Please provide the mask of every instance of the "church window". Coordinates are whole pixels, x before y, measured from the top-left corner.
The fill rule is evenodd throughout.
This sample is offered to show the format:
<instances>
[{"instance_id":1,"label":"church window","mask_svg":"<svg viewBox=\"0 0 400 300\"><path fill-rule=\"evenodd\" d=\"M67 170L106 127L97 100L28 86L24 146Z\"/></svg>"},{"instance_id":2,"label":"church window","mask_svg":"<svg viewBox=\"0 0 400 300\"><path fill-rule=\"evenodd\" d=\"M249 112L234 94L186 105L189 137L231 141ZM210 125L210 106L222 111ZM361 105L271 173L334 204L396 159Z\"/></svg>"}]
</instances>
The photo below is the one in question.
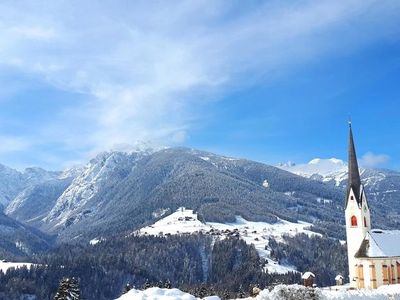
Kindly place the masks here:
<instances>
[{"instance_id":1,"label":"church window","mask_svg":"<svg viewBox=\"0 0 400 300\"><path fill-rule=\"evenodd\" d=\"M355 197L351 196L351 200L354 200L354 198Z\"/></svg>"},{"instance_id":2,"label":"church window","mask_svg":"<svg viewBox=\"0 0 400 300\"><path fill-rule=\"evenodd\" d=\"M351 225L352 227L356 227L357 225L357 220L356 216L352 216L351 219Z\"/></svg>"},{"instance_id":3,"label":"church window","mask_svg":"<svg viewBox=\"0 0 400 300\"><path fill-rule=\"evenodd\" d=\"M365 216L364 219L364 227L367 227L367 221Z\"/></svg>"}]
</instances>

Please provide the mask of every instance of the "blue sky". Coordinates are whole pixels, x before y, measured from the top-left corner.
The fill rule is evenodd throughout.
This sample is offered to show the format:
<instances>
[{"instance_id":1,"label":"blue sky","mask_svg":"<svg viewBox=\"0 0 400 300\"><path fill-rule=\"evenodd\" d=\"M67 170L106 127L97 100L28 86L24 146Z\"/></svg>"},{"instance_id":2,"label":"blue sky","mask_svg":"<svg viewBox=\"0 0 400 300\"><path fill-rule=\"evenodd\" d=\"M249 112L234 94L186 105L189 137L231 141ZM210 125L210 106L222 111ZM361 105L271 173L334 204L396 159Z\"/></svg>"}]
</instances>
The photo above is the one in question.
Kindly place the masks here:
<instances>
[{"instance_id":1,"label":"blue sky","mask_svg":"<svg viewBox=\"0 0 400 300\"><path fill-rule=\"evenodd\" d=\"M140 141L148 141L156 145L189 146L222 154L248 158L272 164L288 161L305 162L317 157L346 159L347 119L352 118L358 154L363 165L400 169L400 1L355 1L344 1L135 1L67 1L1 2L0 7L0 85L0 162L18 168L36 165L51 169L59 169L86 161L99 152L111 149L123 149Z\"/></svg>"}]
</instances>

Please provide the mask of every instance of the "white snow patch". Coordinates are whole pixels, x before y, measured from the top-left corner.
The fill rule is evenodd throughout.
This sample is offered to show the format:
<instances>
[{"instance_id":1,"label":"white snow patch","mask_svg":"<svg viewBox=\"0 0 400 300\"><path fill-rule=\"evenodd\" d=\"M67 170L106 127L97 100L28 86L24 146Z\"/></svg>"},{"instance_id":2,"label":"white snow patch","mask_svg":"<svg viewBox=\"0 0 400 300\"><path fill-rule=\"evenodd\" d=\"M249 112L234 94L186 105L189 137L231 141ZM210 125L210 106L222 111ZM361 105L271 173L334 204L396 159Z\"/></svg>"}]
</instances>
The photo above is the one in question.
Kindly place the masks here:
<instances>
[{"instance_id":1,"label":"white snow patch","mask_svg":"<svg viewBox=\"0 0 400 300\"><path fill-rule=\"evenodd\" d=\"M142 235L161 235L170 234L193 233L203 231L210 231L211 227L199 221L196 213L192 210L181 207L175 212L163 218L152 225L140 229L135 233Z\"/></svg>"},{"instance_id":2,"label":"white snow patch","mask_svg":"<svg viewBox=\"0 0 400 300\"><path fill-rule=\"evenodd\" d=\"M131 290L116 300L155 300L159 299L168 300L194 300L199 299L187 293L183 292L178 289L164 289L153 287L142 291L134 289ZM209 300L218 300L221 298L214 296L210 297L203 298Z\"/></svg>"},{"instance_id":3,"label":"white snow patch","mask_svg":"<svg viewBox=\"0 0 400 300\"><path fill-rule=\"evenodd\" d=\"M209 161L210 159L211 158L207 157L202 156L199 158L205 161Z\"/></svg>"},{"instance_id":4,"label":"white snow patch","mask_svg":"<svg viewBox=\"0 0 400 300\"><path fill-rule=\"evenodd\" d=\"M0 260L0 270L4 273L6 273L8 269L13 268L20 268L24 266L25 266L29 269L33 264L32 263L14 262L9 262L5 260Z\"/></svg>"},{"instance_id":5,"label":"white snow patch","mask_svg":"<svg viewBox=\"0 0 400 300\"><path fill-rule=\"evenodd\" d=\"M91 245L95 245L99 243L105 239L102 238L95 238L89 241L90 246Z\"/></svg>"},{"instance_id":6,"label":"white snow patch","mask_svg":"<svg viewBox=\"0 0 400 300\"><path fill-rule=\"evenodd\" d=\"M265 179L262 184L264 186L262 187L268 188L269 186L269 181L268 183L267 179Z\"/></svg>"},{"instance_id":7,"label":"white snow patch","mask_svg":"<svg viewBox=\"0 0 400 300\"><path fill-rule=\"evenodd\" d=\"M349 290L343 289L334 290L336 289L327 290L329 289L320 289L322 295L321 300L380 300L395 299L400 300L400 284L394 284L390 285L382 286L375 290L371 289Z\"/></svg>"},{"instance_id":8,"label":"white snow patch","mask_svg":"<svg viewBox=\"0 0 400 300\"><path fill-rule=\"evenodd\" d=\"M168 208L162 208L158 209L156 211L152 212L152 217L155 218L159 218L165 215L170 209Z\"/></svg>"},{"instance_id":9,"label":"white snow patch","mask_svg":"<svg viewBox=\"0 0 400 300\"><path fill-rule=\"evenodd\" d=\"M311 277L315 278L315 274L314 274L311 272L305 272L302 276L301 278L303 279L307 279Z\"/></svg>"},{"instance_id":10,"label":"white snow patch","mask_svg":"<svg viewBox=\"0 0 400 300\"><path fill-rule=\"evenodd\" d=\"M314 294L319 300L375 300L400 299L400 284L392 284L394 285L382 286L374 290L367 289L353 290L347 290L347 286L334 287L321 289L319 288L313 289L298 285L278 285L270 291L267 289L261 291L259 295L254 298L246 298L243 300L279 300L294 299L311 299L309 294ZM133 289L116 300L195 300L199 299L187 293L183 292L178 289L162 289L155 287L141 291L139 290ZM205 297L204 300L220 300L218 296Z\"/></svg>"}]
</instances>

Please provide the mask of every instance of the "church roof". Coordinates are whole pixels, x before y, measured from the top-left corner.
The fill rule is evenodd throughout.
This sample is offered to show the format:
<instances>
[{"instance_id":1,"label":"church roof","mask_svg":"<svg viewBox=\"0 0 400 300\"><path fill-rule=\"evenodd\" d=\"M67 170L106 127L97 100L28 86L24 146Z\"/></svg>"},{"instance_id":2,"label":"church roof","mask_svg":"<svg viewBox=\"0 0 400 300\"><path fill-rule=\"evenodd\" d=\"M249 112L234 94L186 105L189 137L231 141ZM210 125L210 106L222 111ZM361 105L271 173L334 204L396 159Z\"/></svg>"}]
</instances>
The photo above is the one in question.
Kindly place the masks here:
<instances>
[{"instance_id":1,"label":"church roof","mask_svg":"<svg viewBox=\"0 0 400 300\"><path fill-rule=\"evenodd\" d=\"M361 204L361 182L358 164L353 137L351 123L349 123L349 128L348 163L348 181L346 202L346 206L347 206L347 202L349 198L349 194L351 189L353 189L356 199L357 203Z\"/></svg>"},{"instance_id":2,"label":"church roof","mask_svg":"<svg viewBox=\"0 0 400 300\"><path fill-rule=\"evenodd\" d=\"M362 243L359 249L355 255L356 258L371 258L394 257L400 257L400 230L390 231L376 230L372 230L367 232L367 234Z\"/></svg>"}]
</instances>

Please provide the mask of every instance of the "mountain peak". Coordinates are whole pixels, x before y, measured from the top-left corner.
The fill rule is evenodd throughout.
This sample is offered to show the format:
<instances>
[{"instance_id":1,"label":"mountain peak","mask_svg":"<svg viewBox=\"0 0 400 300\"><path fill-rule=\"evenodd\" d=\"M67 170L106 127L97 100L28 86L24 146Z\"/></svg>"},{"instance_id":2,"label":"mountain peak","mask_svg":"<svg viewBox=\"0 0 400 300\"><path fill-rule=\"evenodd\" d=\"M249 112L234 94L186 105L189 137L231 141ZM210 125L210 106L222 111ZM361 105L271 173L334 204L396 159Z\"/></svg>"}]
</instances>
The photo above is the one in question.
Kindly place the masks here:
<instances>
[{"instance_id":1,"label":"mountain peak","mask_svg":"<svg viewBox=\"0 0 400 300\"><path fill-rule=\"evenodd\" d=\"M322 158L315 158L306 163L295 165L279 165L279 169L280 168L298 175L311 178L316 176L325 178L327 180L334 180L337 182L342 179L343 176L346 176L347 172L347 164L345 161L335 158L324 159Z\"/></svg>"},{"instance_id":2,"label":"mountain peak","mask_svg":"<svg viewBox=\"0 0 400 300\"><path fill-rule=\"evenodd\" d=\"M150 154L160 150L168 148L165 146L157 145L151 142L139 140L132 144L120 144L114 145L110 151L111 152L122 152L130 154L133 153L145 153Z\"/></svg>"},{"instance_id":3,"label":"mountain peak","mask_svg":"<svg viewBox=\"0 0 400 300\"><path fill-rule=\"evenodd\" d=\"M318 158L314 158L307 163L310 165L327 164L341 165L340 166L346 165L347 163L340 159L334 158L324 159Z\"/></svg>"}]
</instances>

